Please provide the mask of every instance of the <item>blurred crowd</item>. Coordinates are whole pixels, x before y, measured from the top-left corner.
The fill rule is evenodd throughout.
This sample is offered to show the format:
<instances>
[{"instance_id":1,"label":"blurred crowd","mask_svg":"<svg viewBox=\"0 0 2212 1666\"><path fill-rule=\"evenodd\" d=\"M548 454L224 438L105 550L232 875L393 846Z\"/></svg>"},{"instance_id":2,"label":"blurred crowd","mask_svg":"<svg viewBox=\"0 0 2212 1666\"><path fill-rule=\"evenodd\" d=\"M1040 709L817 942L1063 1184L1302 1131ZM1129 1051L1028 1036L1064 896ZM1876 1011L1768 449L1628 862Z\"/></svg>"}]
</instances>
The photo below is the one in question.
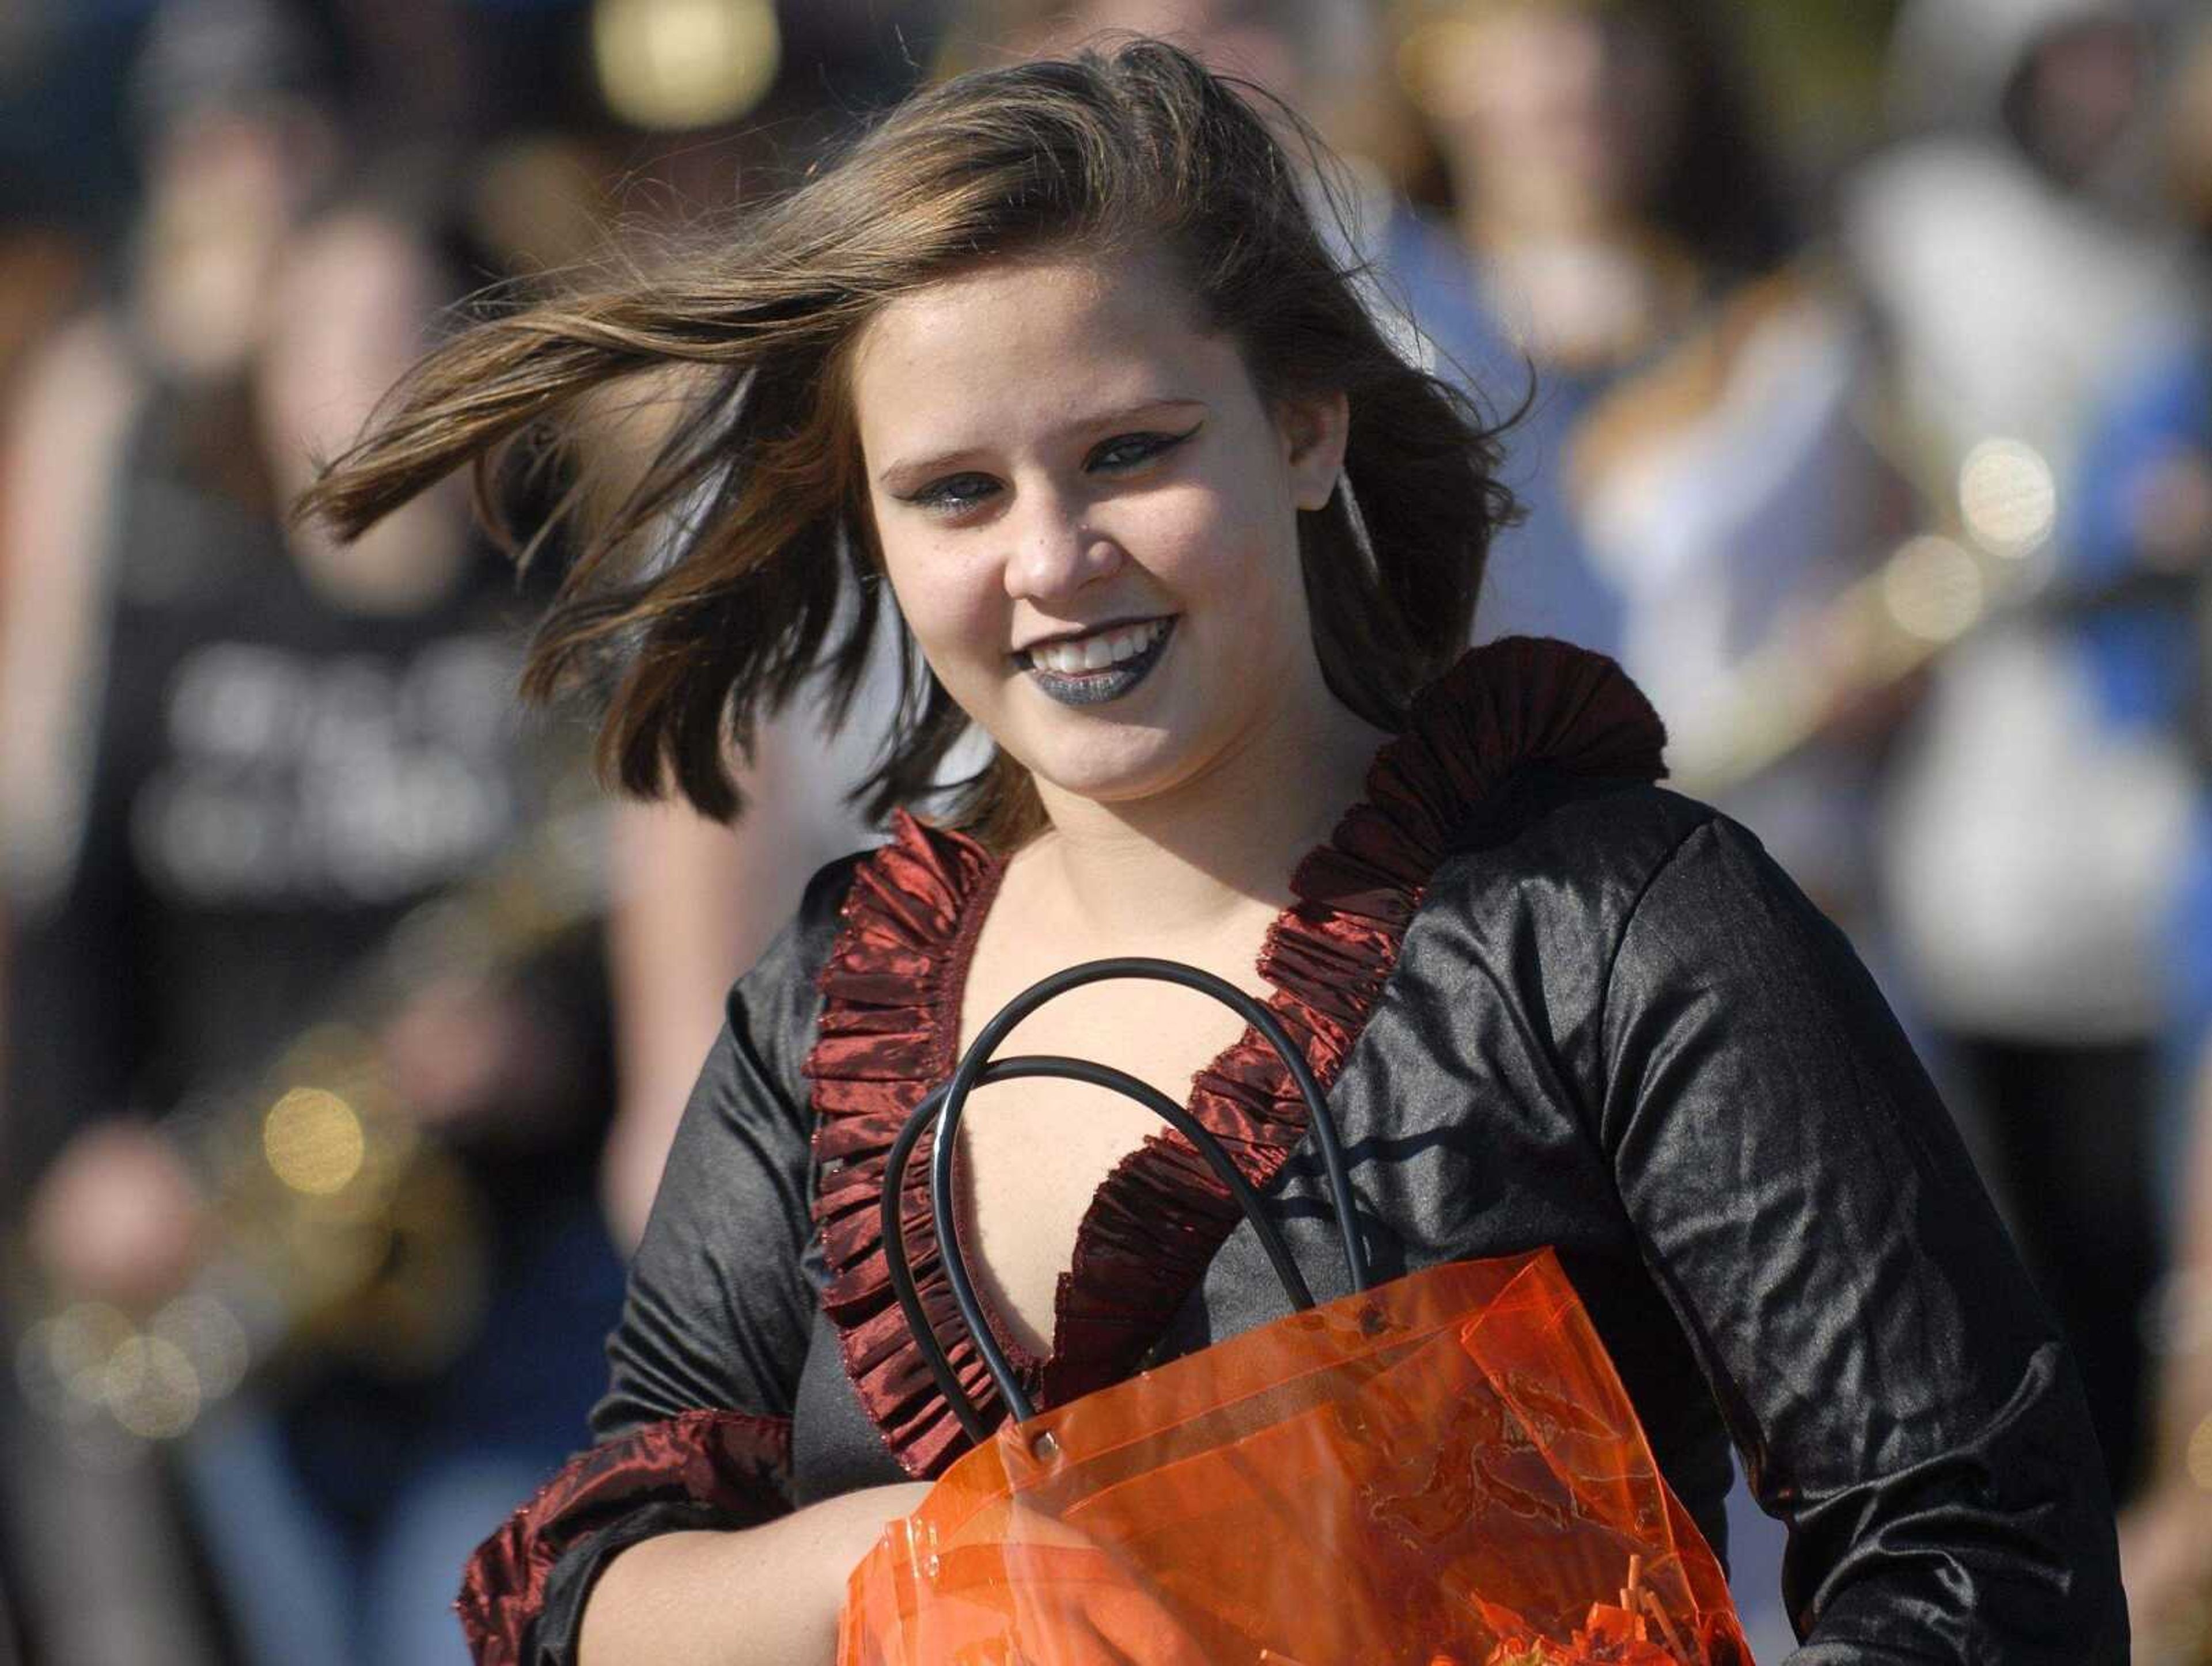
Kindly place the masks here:
<instances>
[{"instance_id":1,"label":"blurred crowd","mask_svg":"<svg viewBox=\"0 0 2212 1666\"><path fill-rule=\"evenodd\" d=\"M1338 158L1313 184L1403 343L1512 421L1507 473L1526 512L1492 553L1476 635L1557 634L1618 656L1666 718L1675 784L1742 819L1856 942L1944 1088L2039 1287L2071 1334L2117 1499L2139 1662L2212 1662L2212 18L2172 0L24 0L0 9L0 1663L422 1665L465 1657L448 1605L467 1551L580 1441L623 1272L726 984L776 930L814 866L871 837L844 796L871 764L866 707L898 697L890 663L843 735L802 700L741 760L750 812L736 830L599 793L580 710L525 714L514 681L534 604L560 574L558 541L515 566L458 482L344 548L287 518L286 503L425 345L467 314L617 250L636 261L790 181L866 113L930 78L1133 29L1172 37L1300 111ZM1734 1571L1763 1654L1789 1646L1760 1522L1745 1515ZM490 523L523 529L563 492L561 456L478 483ZM643 459L657 434L651 389L592 416L589 442Z\"/></svg>"}]
</instances>

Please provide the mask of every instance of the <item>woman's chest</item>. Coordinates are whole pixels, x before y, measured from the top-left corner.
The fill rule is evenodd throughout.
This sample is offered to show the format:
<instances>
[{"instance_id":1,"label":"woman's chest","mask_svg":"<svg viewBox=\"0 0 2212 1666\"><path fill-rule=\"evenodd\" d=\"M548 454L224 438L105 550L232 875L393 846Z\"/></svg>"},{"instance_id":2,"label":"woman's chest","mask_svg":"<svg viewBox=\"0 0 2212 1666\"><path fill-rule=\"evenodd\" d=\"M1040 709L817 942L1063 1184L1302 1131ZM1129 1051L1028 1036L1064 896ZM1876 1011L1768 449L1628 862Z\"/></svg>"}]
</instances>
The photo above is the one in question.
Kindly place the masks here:
<instances>
[{"instance_id":1,"label":"woman's chest","mask_svg":"<svg viewBox=\"0 0 2212 1666\"><path fill-rule=\"evenodd\" d=\"M1692 1370L1666 1308L1649 1283L1607 1164L1556 1072L1531 1050L1528 1025L1490 1021L1457 1000L1387 1000L1328 1088L1327 1101L1341 1133L1374 1275L1382 1281L1437 1263L1558 1247L1635 1388L1655 1391ZM1043 1312L1072 1317L1067 1339L1079 1367L1091 1342L1144 1320L1109 1380L1138 1364L1176 1357L1280 1317L1290 1305L1251 1228L1236 1225L1188 1265L1188 1170L1148 1165L1141 1187L1109 1186L1064 1291L1053 1288L1067 1263L1053 1263ZM883 1433L922 1422L911 1403L895 1403L872 1381L855 1385L834 1325L822 1318L799 1397L793 1445L801 1497L818 1497L899 1474ZM1328 1300L1347 1290L1340 1229L1312 1141L1301 1139L1261 1195L1318 1299ZM1039 1119L1085 1108L1008 1100L1006 1132L1030 1131L1009 1157L1009 1188L1057 1186L1060 1208L1079 1211L1092 1203L1081 1174L1055 1147L1079 1137L1039 1138ZM943 1342L958 1350L961 1321L948 1311L939 1328ZM986 1294L1006 1327L1006 1296L986 1281ZM1216 1106L1208 1118L1234 1146L1237 1133ZM899 1380L915 1387L927 1381L917 1358ZM1066 1386L1079 1390L1103 1385L1073 1370ZM1684 1432L1662 1426L1662 1439L1671 1445ZM1141 1112L1137 1137L1158 1124ZM1058 1051L1073 1036L1040 1038ZM1059 1397L1048 1374L1043 1398Z\"/></svg>"},{"instance_id":2,"label":"woman's chest","mask_svg":"<svg viewBox=\"0 0 2212 1666\"><path fill-rule=\"evenodd\" d=\"M972 1095L964 1115L957 1166L963 1247L998 1319L1021 1349L1041 1357L1054 1351L1060 1281L1073 1269L1086 1220L1109 1178L1164 1127L1157 1112L1109 1088L1060 1079L1034 1078L985 1087ZM1188 991L1158 983L1118 980L1073 989L1024 1019L997 1049L997 1057L1042 1056L1078 1058L1124 1071L1181 1108L1191 1096L1194 1078L1238 1041L1245 1025L1237 1015ZM1008 1001L1044 972L1060 969L1016 953L976 961L963 997L963 1045ZM1243 982L1256 994L1265 992L1247 957ZM1215 958L1224 975L1234 961L1224 953Z\"/></svg>"}]
</instances>

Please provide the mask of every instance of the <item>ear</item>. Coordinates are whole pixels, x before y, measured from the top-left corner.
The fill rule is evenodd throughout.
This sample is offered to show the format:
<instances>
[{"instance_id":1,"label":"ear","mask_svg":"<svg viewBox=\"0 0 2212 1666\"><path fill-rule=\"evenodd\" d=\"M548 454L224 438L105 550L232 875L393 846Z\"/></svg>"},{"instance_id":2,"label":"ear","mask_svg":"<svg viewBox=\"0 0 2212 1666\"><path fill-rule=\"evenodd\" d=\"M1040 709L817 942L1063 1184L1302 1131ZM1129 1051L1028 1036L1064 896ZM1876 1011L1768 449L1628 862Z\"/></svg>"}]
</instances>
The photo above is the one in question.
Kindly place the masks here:
<instances>
[{"instance_id":1,"label":"ear","mask_svg":"<svg viewBox=\"0 0 2212 1666\"><path fill-rule=\"evenodd\" d=\"M1348 438L1349 415L1347 397L1341 390L1283 397L1276 404L1275 419L1297 506L1303 511L1317 511L1325 506L1334 490L1341 473Z\"/></svg>"}]
</instances>

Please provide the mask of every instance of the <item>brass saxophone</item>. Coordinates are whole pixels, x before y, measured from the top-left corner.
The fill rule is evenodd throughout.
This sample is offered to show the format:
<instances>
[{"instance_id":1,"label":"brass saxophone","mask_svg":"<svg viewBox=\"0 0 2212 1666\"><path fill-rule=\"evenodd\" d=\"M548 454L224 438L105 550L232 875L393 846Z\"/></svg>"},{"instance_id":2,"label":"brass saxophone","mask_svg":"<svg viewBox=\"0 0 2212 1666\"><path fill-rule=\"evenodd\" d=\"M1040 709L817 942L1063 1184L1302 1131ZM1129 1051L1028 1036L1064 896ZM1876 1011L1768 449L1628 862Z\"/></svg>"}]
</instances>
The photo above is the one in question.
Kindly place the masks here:
<instances>
[{"instance_id":1,"label":"brass saxophone","mask_svg":"<svg viewBox=\"0 0 2212 1666\"><path fill-rule=\"evenodd\" d=\"M1668 758L1673 776L1684 791L1707 797L1724 793L1790 758L1820 738L1838 710L1900 686L1985 627L2029 606L2047 604L2054 573L2051 541L2057 522L2057 492L2051 464L2019 439L1995 436L1969 450L1951 482L1923 489L1926 499L1948 508L1940 525L1906 536L1868 573L1817 608L1812 619L1748 654L1737 668L1723 711L1701 725L1670 725Z\"/></svg>"},{"instance_id":2,"label":"brass saxophone","mask_svg":"<svg viewBox=\"0 0 2212 1666\"><path fill-rule=\"evenodd\" d=\"M186 1286L149 1313L65 1296L27 1275L30 1320L17 1341L15 1370L27 1403L81 1442L134 1444L181 1437L249 1378L305 1359L343 1356L395 1378L430 1373L453 1360L476 1331L489 1293L488 1226L482 1199L458 1156L419 1124L388 1081L376 1035L404 994L435 978L483 979L511 968L604 910L605 800L577 772L556 784L550 811L482 872L405 914L320 1021L297 1035L252 1083L195 1096L163 1121L206 1189L211 1244Z\"/></svg>"}]
</instances>

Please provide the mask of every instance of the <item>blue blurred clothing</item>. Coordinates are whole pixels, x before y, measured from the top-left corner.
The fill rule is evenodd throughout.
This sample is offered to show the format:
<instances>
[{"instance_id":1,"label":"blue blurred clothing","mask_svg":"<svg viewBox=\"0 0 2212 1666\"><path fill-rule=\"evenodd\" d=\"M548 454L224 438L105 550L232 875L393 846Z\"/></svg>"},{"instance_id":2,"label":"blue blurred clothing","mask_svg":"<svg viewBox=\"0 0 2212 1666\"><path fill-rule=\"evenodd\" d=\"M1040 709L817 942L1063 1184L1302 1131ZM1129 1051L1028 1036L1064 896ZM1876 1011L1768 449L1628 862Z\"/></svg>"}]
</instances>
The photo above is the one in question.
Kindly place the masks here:
<instances>
[{"instance_id":1,"label":"blue blurred clothing","mask_svg":"<svg viewBox=\"0 0 2212 1666\"><path fill-rule=\"evenodd\" d=\"M2082 591L2116 591L2152 572L2142 544L2144 490L2154 470L2193 457L2212 464L2212 336L2200 330L2164 340L2141 359L2093 423L2080 460L2078 491L2063 554L2063 576ZM2177 579L2167 595L2094 608L2075 622L2075 634L2105 722L2116 732L2184 733L2195 718L2191 703L2201 696L2197 620L2188 586ZM2193 1058L2212 1034L2212 784L2208 784L2173 890L2163 946L2169 1002L2169 1045L2177 1059Z\"/></svg>"},{"instance_id":2,"label":"blue blurred clothing","mask_svg":"<svg viewBox=\"0 0 2212 1666\"><path fill-rule=\"evenodd\" d=\"M2192 579L2154 560L2145 548L2146 497L2160 470L2191 460L2212 466L2212 337L2201 330L2167 334L2141 356L2090 424L2078 463L2078 486L2063 554L2062 576L2087 604L2073 623L2072 639L2106 730L2116 738L2149 734L2179 742L2200 723L2203 672L2199 639L2207 579L2200 570ZM2159 1045L2160 1077L2149 1165L2168 1241L2180 1230L2185 1202L2177 1179L2187 1172L2197 1069L2212 1036L2212 781L2200 781L2198 800L2170 881L2158 942L2165 1024Z\"/></svg>"},{"instance_id":3,"label":"blue blurred clothing","mask_svg":"<svg viewBox=\"0 0 2212 1666\"><path fill-rule=\"evenodd\" d=\"M2160 1221L2168 1243L2179 1243L2187 1225L2187 1178L2197 1141L2212 1136L2212 1130L2197 1128L2197 1085L2212 1039L2212 782L2208 782L2201 797L2162 938L2169 1021L2161 1051L2160 1093L2154 1154Z\"/></svg>"},{"instance_id":4,"label":"blue blurred clothing","mask_svg":"<svg viewBox=\"0 0 2212 1666\"><path fill-rule=\"evenodd\" d=\"M1382 264L1438 355L1437 372L1471 386L1492 421L1522 411L1508 436L1504 479L1524 507L1524 519L1498 535L1490 552L1474 634L1479 641L1513 633L1553 636L1618 657L1622 647L1626 612L1620 592L1596 569L1566 497L1565 463L1575 427L1610 380L1601 375L1537 367L1514 342L1479 291L1471 259L1454 238L1402 209L1386 223L1382 240Z\"/></svg>"},{"instance_id":5,"label":"blue blurred clothing","mask_svg":"<svg viewBox=\"0 0 2212 1666\"><path fill-rule=\"evenodd\" d=\"M2212 1040L2212 791L2207 791L2194 828L2190 855L2179 885L2167 939L2174 1034L2178 1043L2194 1054Z\"/></svg>"},{"instance_id":6,"label":"blue blurred clothing","mask_svg":"<svg viewBox=\"0 0 2212 1666\"><path fill-rule=\"evenodd\" d=\"M363 1381L336 1382L282 1409L245 1400L191 1437L181 1454L211 1565L222 1584L245 1658L251 1663L326 1662L331 1666L467 1666L469 1655L451 1607L460 1570L476 1547L568 1457L604 1381L603 1341L623 1299L623 1276L591 1199L557 1201L504 1236L490 1309L474 1342L450 1367L410 1391Z\"/></svg>"},{"instance_id":7,"label":"blue blurred clothing","mask_svg":"<svg viewBox=\"0 0 2212 1666\"><path fill-rule=\"evenodd\" d=\"M2076 500L2062 555L2062 577L2087 590L2118 586L2142 570L2138 528L2139 495L2148 470L2188 452L2212 457L2212 342L2194 335L2148 356L2091 425L2079 461ZM2097 610L2080 621L2076 635L2105 718L2116 727L2172 729L2185 722L2194 679L2191 622L2181 609L2125 604Z\"/></svg>"}]
</instances>

